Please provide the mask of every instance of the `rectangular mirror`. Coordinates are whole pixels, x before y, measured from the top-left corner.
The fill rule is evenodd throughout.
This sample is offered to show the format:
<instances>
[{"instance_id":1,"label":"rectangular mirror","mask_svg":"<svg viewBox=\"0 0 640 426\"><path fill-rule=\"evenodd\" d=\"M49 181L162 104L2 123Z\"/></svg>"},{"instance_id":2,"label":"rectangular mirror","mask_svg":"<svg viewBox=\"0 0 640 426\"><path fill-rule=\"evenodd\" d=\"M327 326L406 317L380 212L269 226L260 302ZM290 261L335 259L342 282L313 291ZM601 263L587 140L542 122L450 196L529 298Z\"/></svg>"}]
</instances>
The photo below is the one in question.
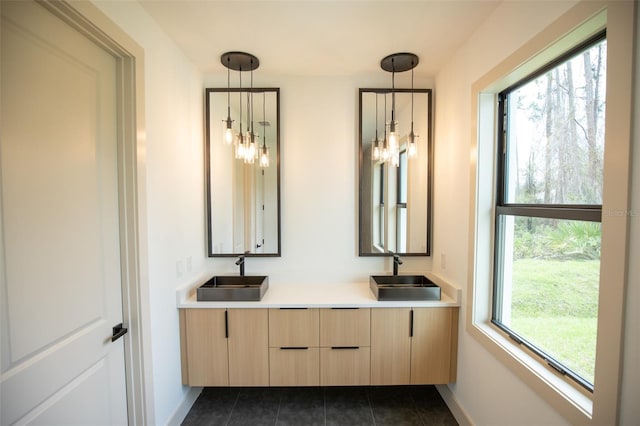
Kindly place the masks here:
<instances>
[{"instance_id":1,"label":"rectangular mirror","mask_svg":"<svg viewBox=\"0 0 640 426\"><path fill-rule=\"evenodd\" d=\"M397 123L398 148L395 162L381 158L374 159L373 151L377 148L374 142L378 137L377 149L381 152L391 116L392 89L359 89L359 256L386 255L390 251L407 256L429 256L431 249L431 229L433 157L432 152L432 89L395 89L395 105L394 116ZM418 136L415 156L409 157L408 140L413 116L413 133Z\"/></svg>"},{"instance_id":2,"label":"rectangular mirror","mask_svg":"<svg viewBox=\"0 0 640 426\"><path fill-rule=\"evenodd\" d=\"M237 256L246 253L252 256L281 256L280 225L280 137L279 88L232 89L220 88L206 88L205 93L206 118L205 137L206 210L209 257ZM250 129L252 124L255 137L255 148L260 152L266 147L268 151L268 166L261 165L259 156L248 156L240 152L238 133L241 129L244 136ZM233 121L233 140L228 144L224 138L225 121L229 115ZM252 115L252 123L247 118Z\"/></svg>"}]
</instances>

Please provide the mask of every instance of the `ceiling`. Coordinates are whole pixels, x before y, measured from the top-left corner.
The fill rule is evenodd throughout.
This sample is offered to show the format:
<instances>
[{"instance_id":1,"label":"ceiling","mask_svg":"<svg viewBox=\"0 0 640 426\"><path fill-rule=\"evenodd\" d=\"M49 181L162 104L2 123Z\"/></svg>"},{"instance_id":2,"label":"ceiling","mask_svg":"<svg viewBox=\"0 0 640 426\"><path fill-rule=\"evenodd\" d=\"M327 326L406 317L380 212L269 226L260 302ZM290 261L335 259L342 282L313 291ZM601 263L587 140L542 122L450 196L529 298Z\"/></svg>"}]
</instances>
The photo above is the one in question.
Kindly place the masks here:
<instances>
[{"instance_id":1,"label":"ceiling","mask_svg":"<svg viewBox=\"0 0 640 426\"><path fill-rule=\"evenodd\" d=\"M215 0L138 0L141 4L195 65L205 73L222 72L227 70L220 64L220 56L227 51L247 51L260 59L260 71L269 74L302 75L356 75L380 72L380 59L389 54L399 52L411 52L418 55L420 63L415 70L416 75L434 76L457 49L491 13L501 1L485 0L448 0L382 1L352 0L340 1L318 0L277 1Z\"/></svg>"}]
</instances>

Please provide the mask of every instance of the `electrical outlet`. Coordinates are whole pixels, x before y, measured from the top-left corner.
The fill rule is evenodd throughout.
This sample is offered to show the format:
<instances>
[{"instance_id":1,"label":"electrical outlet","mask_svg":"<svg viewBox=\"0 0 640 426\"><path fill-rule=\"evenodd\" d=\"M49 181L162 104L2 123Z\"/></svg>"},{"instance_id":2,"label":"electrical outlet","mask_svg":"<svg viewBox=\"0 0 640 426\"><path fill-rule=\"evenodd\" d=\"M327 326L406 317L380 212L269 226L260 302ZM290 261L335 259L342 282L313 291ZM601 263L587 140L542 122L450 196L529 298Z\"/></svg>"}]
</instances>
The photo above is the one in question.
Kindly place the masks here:
<instances>
[{"instance_id":1,"label":"electrical outlet","mask_svg":"<svg viewBox=\"0 0 640 426\"><path fill-rule=\"evenodd\" d=\"M190 273L192 270L192 256L188 256L186 259L186 269L187 273Z\"/></svg>"},{"instance_id":2,"label":"electrical outlet","mask_svg":"<svg viewBox=\"0 0 640 426\"><path fill-rule=\"evenodd\" d=\"M184 267L183 262L182 260L178 260L176 263L176 278L181 278L183 275L184 271Z\"/></svg>"},{"instance_id":3,"label":"electrical outlet","mask_svg":"<svg viewBox=\"0 0 640 426\"><path fill-rule=\"evenodd\" d=\"M440 265L442 270L445 270L446 268L446 256L445 254L441 254L441 258Z\"/></svg>"}]
</instances>

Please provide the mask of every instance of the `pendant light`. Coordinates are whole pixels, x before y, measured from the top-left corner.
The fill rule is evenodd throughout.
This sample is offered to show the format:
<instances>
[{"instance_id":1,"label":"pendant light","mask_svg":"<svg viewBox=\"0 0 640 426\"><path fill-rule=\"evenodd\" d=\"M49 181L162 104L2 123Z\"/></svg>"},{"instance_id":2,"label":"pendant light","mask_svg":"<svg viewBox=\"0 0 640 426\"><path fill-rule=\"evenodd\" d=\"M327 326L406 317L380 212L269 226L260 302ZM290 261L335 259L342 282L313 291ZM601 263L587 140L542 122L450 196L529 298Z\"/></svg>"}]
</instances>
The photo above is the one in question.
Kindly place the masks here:
<instances>
[{"instance_id":1,"label":"pendant light","mask_svg":"<svg viewBox=\"0 0 640 426\"><path fill-rule=\"evenodd\" d=\"M221 63L228 69L228 114L227 119L223 120L223 139L225 143L230 143L234 140L232 127L233 123L230 111L230 95L231 91L230 84L230 70L239 71L239 91L240 95L239 108L239 130L235 138L235 157L247 161L247 156L253 139L255 148L255 141L252 137L253 133L251 126L250 128L252 118L250 112L253 81L253 71L259 67L259 61L257 57L248 53L236 51L225 52L221 57ZM248 97L247 104L247 133L243 135L242 122L242 71L251 71L251 90ZM255 158L255 152L252 157Z\"/></svg>"},{"instance_id":2,"label":"pendant light","mask_svg":"<svg viewBox=\"0 0 640 426\"><path fill-rule=\"evenodd\" d=\"M262 121L263 129L263 144L260 150L260 156L259 163L260 167L264 168L269 167L269 150L266 144L266 126L267 126L265 110L266 111L265 103L266 104L265 98L267 93L263 92L263 117Z\"/></svg>"},{"instance_id":3,"label":"pendant light","mask_svg":"<svg viewBox=\"0 0 640 426\"><path fill-rule=\"evenodd\" d=\"M230 58L228 55L226 59L226 65L224 61L223 63L227 68L227 73L228 89L227 94L228 106L227 110L228 114L227 119L222 122L226 124L223 127L223 140L225 144L230 145L233 141L234 137L233 130L233 121L230 115L230 76Z\"/></svg>"},{"instance_id":4,"label":"pendant light","mask_svg":"<svg viewBox=\"0 0 640 426\"><path fill-rule=\"evenodd\" d=\"M258 151L256 141L256 136L254 132L254 123L253 100L253 70L251 70L250 86L250 90L247 95L248 101L248 110L249 120L247 125L248 131L248 147L245 158L245 163L253 164L256 158L258 158Z\"/></svg>"},{"instance_id":5,"label":"pendant light","mask_svg":"<svg viewBox=\"0 0 640 426\"><path fill-rule=\"evenodd\" d=\"M388 129L387 135L388 139L388 158L392 165L397 167L399 164L399 128L398 123L395 118L395 73L413 70L419 61L417 55L410 53L396 53L387 56L380 61L381 68L386 71L392 73L392 89L391 94L392 98L391 115L391 119L386 125Z\"/></svg>"},{"instance_id":6,"label":"pendant light","mask_svg":"<svg viewBox=\"0 0 640 426\"><path fill-rule=\"evenodd\" d=\"M245 138L243 133L242 120L242 70L240 67L239 74L239 89L240 87L239 96L239 131L237 136L236 145L235 155L236 159L243 159L245 154Z\"/></svg>"},{"instance_id":7,"label":"pendant light","mask_svg":"<svg viewBox=\"0 0 640 426\"><path fill-rule=\"evenodd\" d=\"M389 158L389 150L386 131L384 133L384 137L382 143L382 148L380 156L380 160L383 162L387 162ZM384 123L386 123L387 119L387 95L385 92L384 100L385 98L384 107Z\"/></svg>"},{"instance_id":8,"label":"pendant light","mask_svg":"<svg viewBox=\"0 0 640 426\"><path fill-rule=\"evenodd\" d=\"M411 75L411 127L410 132L407 139L407 154L408 158L413 158L417 156L417 140L418 136L414 132L414 69L415 67L412 62Z\"/></svg>"},{"instance_id":9,"label":"pendant light","mask_svg":"<svg viewBox=\"0 0 640 426\"><path fill-rule=\"evenodd\" d=\"M375 126L376 124L375 133L375 137L372 141L373 144L372 149L372 161L376 161L380 160L380 155L381 155L379 143L378 132L378 94L376 91L375 96L375 107L376 111Z\"/></svg>"}]
</instances>

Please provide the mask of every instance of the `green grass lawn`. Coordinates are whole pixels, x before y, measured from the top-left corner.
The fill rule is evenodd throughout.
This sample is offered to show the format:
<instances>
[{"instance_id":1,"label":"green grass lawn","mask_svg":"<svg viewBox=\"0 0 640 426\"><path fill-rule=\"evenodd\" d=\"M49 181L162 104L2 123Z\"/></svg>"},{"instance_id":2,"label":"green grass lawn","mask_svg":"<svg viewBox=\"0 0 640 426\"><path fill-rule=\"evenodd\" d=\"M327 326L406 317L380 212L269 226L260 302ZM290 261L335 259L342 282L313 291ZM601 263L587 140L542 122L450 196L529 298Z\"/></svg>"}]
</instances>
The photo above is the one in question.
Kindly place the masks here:
<instances>
[{"instance_id":1,"label":"green grass lawn","mask_svg":"<svg viewBox=\"0 0 640 426\"><path fill-rule=\"evenodd\" d=\"M534 344L560 361L589 382L593 383L594 374L597 324L597 312L599 277L599 261L524 259L513 261L513 284L511 328Z\"/></svg>"}]
</instances>

